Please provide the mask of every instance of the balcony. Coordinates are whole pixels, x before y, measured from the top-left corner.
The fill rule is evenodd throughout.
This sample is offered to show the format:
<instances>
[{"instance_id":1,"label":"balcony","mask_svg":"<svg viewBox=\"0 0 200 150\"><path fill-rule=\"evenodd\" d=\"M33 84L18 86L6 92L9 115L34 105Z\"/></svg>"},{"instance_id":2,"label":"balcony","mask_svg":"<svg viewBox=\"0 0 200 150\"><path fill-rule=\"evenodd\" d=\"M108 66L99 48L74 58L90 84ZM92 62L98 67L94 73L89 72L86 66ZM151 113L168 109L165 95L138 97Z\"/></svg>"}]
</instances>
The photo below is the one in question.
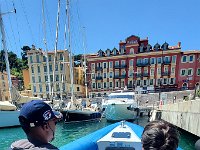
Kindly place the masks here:
<instances>
[{"instance_id":1,"label":"balcony","mask_svg":"<svg viewBox=\"0 0 200 150\"><path fill-rule=\"evenodd\" d=\"M136 63L137 68L138 67L142 67L149 66L151 64L148 62L146 63Z\"/></svg>"},{"instance_id":2,"label":"balcony","mask_svg":"<svg viewBox=\"0 0 200 150\"><path fill-rule=\"evenodd\" d=\"M100 71L104 68L101 67L96 67L96 71Z\"/></svg>"},{"instance_id":3,"label":"balcony","mask_svg":"<svg viewBox=\"0 0 200 150\"><path fill-rule=\"evenodd\" d=\"M149 73L146 73L146 72L141 75L144 77L149 77Z\"/></svg>"},{"instance_id":4,"label":"balcony","mask_svg":"<svg viewBox=\"0 0 200 150\"><path fill-rule=\"evenodd\" d=\"M141 78L142 76L142 74L141 73L137 73L136 76L137 78Z\"/></svg>"},{"instance_id":5,"label":"balcony","mask_svg":"<svg viewBox=\"0 0 200 150\"><path fill-rule=\"evenodd\" d=\"M96 77L96 80L100 80L104 79L100 76Z\"/></svg>"},{"instance_id":6,"label":"balcony","mask_svg":"<svg viewBox=\"0 0 200 150\"><path fill-rule=\"evenodd\" d=\"M115 74L114 79L122 79L126 78L126 75L116 75Z\"/></svg>"},{"instance_id":7,"label":"balcony","mask_svg":"<svg viewBox=\"0 0 200 150\"><path fill-rule=\"evenodd\" d=\"M115 65L114 67L115 69L119 69L126 68L128 66L126 65Z\"/></svg>"},{"instance_id":8,"label":"balcony","mask_svg":"<svg viewBox=\"0 0 200 150\"><path fill-rule=\"evenodd\" d=\"M164 76L169 76L170 74L170 72L168 71L164 72L163 71L161 75Z\"/></svg>"},{"instance_id":9,"label":"balcony","mask_svg":"<svg viewBox=\"0 0 200 150\"><path fill-rule=\"evenodd\" d=\"M162 62L164 63L162 64L167 65L171 64L171 61L169 60L165 61Z\"/></svg>"}]
</instances>

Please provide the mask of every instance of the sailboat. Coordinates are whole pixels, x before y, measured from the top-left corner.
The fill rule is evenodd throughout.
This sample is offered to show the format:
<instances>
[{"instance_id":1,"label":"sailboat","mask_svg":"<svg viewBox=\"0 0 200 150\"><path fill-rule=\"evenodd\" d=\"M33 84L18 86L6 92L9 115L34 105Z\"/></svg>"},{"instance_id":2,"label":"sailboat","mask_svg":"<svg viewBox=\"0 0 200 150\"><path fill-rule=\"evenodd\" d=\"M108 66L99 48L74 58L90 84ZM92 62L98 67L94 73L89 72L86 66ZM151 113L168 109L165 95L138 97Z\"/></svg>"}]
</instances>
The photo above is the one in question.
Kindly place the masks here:
<instances>
[{"instance_id":1,"label":"sailboat","mask_svg":"<svg viewBox=\"0 0 200 150\"><path fill-rule=\"evenodd\" d=\"M19 126L20 124L18 119L19 113L16 106L8 101L0 102L0 128L16 126ZM13 93L15 90L12 85L11 77L10 72L8 56L8 53L6 45L5 36L5 32L3 24L2 14L0 9L0 27L2 36L2 40L3 50L5 51L6 67L7 74L8 78L9 90L10 97L10 101L13 102L15 97L14 97ZM11 12L16 12L15 10Z\"/></svg>"},{"instance_id":2,"label":"sailboat","mask_svg":"<svg viewBox=\"0 0 200 150\"><path fill-rule=\"evenodd\" d=\"M68 104L66 109L62 109L61 111L63 115L63 118L66 123L78 122L87 121L93 121L100 120L101 116L101 113L99 112L94 111L90 110L85 110L79 107L78 108L76 97L75 99L74 92L74 88L73 83L74 85L73 72L73 57L71 47L71 42L70 25L69 4L69 0L67 0L66 9L67 17L68 21L68 34L69 38L68 45L70 64L70 74L71 88L70 86L71 94L71 99L69 103Z\"/></svg>"}]
</instances>

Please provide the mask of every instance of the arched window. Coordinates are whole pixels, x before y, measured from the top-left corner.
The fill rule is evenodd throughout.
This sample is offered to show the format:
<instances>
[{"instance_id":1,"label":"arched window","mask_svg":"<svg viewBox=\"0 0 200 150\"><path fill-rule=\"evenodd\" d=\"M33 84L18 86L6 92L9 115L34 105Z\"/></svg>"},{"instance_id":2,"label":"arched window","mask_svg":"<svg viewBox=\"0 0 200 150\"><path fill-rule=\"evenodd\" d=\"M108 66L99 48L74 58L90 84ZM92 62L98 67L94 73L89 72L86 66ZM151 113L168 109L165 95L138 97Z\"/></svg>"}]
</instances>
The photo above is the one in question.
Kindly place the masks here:
<instances>
[{"instance_id":1,"label":"arched window","mask_svg":"<svg viewBox=\"0 0 200 150\"><path fill-rule=\"evenodd\" d=\"M130 54L134 54L134 48L131 48L130 50Z\"/></svg>"}]
</instances>

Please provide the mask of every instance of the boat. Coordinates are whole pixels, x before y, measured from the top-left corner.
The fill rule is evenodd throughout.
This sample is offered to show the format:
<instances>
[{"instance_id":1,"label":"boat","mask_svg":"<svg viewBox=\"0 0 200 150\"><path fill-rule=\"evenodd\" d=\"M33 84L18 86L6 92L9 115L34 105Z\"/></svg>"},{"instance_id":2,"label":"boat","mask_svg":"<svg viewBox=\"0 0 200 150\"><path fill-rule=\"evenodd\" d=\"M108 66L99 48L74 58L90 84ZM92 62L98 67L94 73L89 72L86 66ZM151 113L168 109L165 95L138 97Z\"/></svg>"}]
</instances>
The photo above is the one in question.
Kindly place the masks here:
<instances>
[{"instance_id":1,"label":"boat","mask_svg":"<svg viewBox=\"0 0 200 150\"><path fill-rule=\"evenodd\" d=\"M141 139L144 128L136 124L135 124L128 122L122 121L110 125L96 131L92 133L74 141L63 146L58 149L62 150L141 150L142 146ZM176 149L181 150L181 148Z\"/></svg>"},{"instance_id":2,"label":"boat","mask_svg":"<svg viewBox=\"0 0 200 150\"><path fill-rule=\"evenodd\" d=\"M66 14L68 21L67 20L68 34L68 45L69 57L70 63L69 61L70 67L70 82L71 80L70 95L71 95L70 100L68 103L66 108L61 108L60 110L63 115L63 120L64 118L65 123L75 123L85 121L99 121L101 118L101 113L93 110L85 109L79 104L82 102L78 102L78 101L74 95L74 88L73 83L74 85L73 72L74 63L73 60L73 55L71 47L71 40L70 23L70 14L69 0L67 0L66 9ZM62 94L61 96L61 102L62 100ZM60 1L57 2L60 3ZM66 47L65 49L67 49ZM63 63L65 63L64 61ZM66 28L66 25L65 26ZM65 33L66 35L66 32Z\"/></svg>"},{"instance_id":3,"label":"boat","mask_svg":"<svg viewBox=\"0 0 200 150\"><path fill-rule=\"evenodd\" d=\"M19 110L18 112L17 108L14 103L12 105L10 102L13 102L16 100L13 94L14 90L11 79L9 63L8 58L8 50L7 52L5 33L3 22L1 11L0 12L0 27L2 36L2 40L3 49L5 53L6 66L6 70L8 78L9 90L10 98L9 102L7 101L1 102L0 105L1 105L0 108L0 128L11 127L15 126L19 126L20 124L18 118L19 114ZM11 12L15 12L15 9L14 11ZM6 14L5 12L4 14Z\"/></svg>"},{"instance_id":4,"label":"boat","mask_svg":"<svg viewBox=\"0 0 200 150\"><path fill-rule=\"evenodd\" d=\"M131 120L129 121L136 119L137 115L138 117L139 110L137 102L135 99L135 92L126 90L119 90L121 91L116 91L109 94L107 100L106 98L102 104L102 106L103 114L107 120L108 121L116 121L127 120Z\"/></svg>"}]
</instances>

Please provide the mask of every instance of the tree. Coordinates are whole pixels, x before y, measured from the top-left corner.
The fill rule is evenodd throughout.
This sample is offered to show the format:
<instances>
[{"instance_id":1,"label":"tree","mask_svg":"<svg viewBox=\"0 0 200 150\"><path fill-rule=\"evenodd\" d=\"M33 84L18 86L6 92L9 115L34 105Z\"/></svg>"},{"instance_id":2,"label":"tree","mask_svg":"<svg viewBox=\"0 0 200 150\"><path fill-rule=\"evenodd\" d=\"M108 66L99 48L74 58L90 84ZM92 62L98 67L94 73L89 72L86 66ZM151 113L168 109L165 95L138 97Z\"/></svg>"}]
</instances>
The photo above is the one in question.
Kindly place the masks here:
<instances>
[{"instance_id":1,"label":"tree","mask_svg":"<svg viewBox=\"0 0 200 150\"><path fill-rule=\"evenodd\" d=\"M22 50L21 54L22 58L23 69L27 69L28 67L28 61L27 52L31 50L32 49L28 46L23 46L23 48L21 48Z\"/></svg>"}]
</instances>

